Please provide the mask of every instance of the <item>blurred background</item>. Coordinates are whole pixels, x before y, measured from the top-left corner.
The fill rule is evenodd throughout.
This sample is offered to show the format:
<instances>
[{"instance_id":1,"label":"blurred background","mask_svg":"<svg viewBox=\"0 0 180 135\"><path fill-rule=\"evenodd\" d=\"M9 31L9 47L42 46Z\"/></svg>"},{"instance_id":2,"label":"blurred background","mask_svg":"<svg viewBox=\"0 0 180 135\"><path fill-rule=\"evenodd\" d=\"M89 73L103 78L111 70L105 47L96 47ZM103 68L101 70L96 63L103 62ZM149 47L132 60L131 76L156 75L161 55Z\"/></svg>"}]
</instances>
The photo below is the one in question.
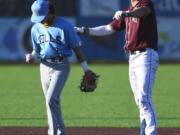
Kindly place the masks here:
<instances>
[{"instance_id":1,"label":"blurred background","mask_svg":"<svg viewBox=\"0 0 180 135\"><path fill-rule=\"evenodd\" d=\"M24 54L32 51L32 47L30 35L30 31L32 24L30 21L31 11L31 5L34 0L0 0L0 61L17 62L23 62L25 58L24 59ZM100 25L104 25L110 23L114 14L116 10L121 9L127 8L129 4L129 0L63 0L52 0L56 7L56 11L57 15L63 17L75 26L82 26L91 27ZM170 61L180 61L180 0L153 0L156 9L159 34L159 54L161 60ZM124 42L124 32L116 33L110 36L100 37L99 38L95 37L81 36L84 46L82 47L85 53L87 60L92 61L126 61L128 58L123 49ZM74 54L71 59L72 61L76 61Z\"/></svg>"}]
</instances>

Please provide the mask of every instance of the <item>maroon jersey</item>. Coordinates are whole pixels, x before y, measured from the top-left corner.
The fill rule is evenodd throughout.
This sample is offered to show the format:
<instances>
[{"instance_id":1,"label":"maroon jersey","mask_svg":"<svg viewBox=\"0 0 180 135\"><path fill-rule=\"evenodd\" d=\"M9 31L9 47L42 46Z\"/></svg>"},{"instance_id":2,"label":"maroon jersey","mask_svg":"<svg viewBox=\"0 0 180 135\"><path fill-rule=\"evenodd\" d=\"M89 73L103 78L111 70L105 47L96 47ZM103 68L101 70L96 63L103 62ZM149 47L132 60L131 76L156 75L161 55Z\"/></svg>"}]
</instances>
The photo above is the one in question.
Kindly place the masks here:
<instances>
[{"instance_id":1,"label":"maroon jersey","mask_svg":"<svg viewBox=\"0 0 180 135\"><path fill-rule=\"evenodd\" d=\"M146 48L151 48L155 50L159 49L158 48L157 46L158 42L158 37L157 26L155 10L153 4L150 0L140 0L135 7L131 7L131 6L125 11L130 10L132 10L136 8L145 7L147 6L151 8L151 14L147 16L142 18L138 17L127 17L122 20L115 20L110 23L111 27L115 30L120 31L124 29L126 29L126 43L124 47L127 53L128 52L135 50L142 50Z\"/></svg>"}]
</instances>

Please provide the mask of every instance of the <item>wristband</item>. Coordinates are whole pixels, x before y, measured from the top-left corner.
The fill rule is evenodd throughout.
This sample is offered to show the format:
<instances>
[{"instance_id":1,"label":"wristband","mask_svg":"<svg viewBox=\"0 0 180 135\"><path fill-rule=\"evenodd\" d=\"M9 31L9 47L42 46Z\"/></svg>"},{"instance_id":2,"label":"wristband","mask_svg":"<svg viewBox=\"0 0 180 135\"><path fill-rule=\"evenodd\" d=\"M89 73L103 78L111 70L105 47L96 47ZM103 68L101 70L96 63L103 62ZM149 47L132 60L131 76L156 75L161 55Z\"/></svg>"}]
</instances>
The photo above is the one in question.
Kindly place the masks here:
<instances>
[{"instance_id":1,"label":"wristband","mask_svg":"<svg viewBox=\"0 0 180 135\"><path fill-rule=\"evenodd\" d=\"M85 27L81 27L83 28L83 34L88 35L89 35L89 29Z\"/></svg>"},{"instance_id":2,"label":"wristband","mask_svg":"<svg viewBox=\"0 0 180 135\"><path fill-rule=\"evenodd\" d=\"M82 67L85 73L86 72L90 69L89 68L88 65L86 61L82 61L84 62L81 62Z\"/></svg>"},{"instance_id":3,"label":"wristband","mask_svg":"<svg viewBox=\"0 0 180 135\"><path fill-rule=\"evenodd\" d=\"M85 29L87 29L83 26L82 28L81 26L82 34L85 34Z\"/></svg>"},{"instance_id":4,"label":"wristband","mask_svg":"<svg viewBox=\"0 0 180 135\"><path fill-rule=\"evenodd\" d=\"M30 54L29 57L30 59L34 59L34 55L32 54Z\"/></svg>"},{"instance_id":5,"label":"wristband","mask_svg":"<svg viewBox=\"0 0 180 135\"><path fill-rule=\"evenodd\" d=\"M129 11L125 11L125 17L131 17L131 12Z\"/></svg>"},{"instance_id":6,"label":"wristband","mask_svg":"<svg viewBox=\"0 0 180 135\"><path fill-rule=\"evenodd\" d=\"M41 57L40 56L34 49L30 55L30 58L35 60L36 62L40 62Z\"/></svg>"}]
</instances>

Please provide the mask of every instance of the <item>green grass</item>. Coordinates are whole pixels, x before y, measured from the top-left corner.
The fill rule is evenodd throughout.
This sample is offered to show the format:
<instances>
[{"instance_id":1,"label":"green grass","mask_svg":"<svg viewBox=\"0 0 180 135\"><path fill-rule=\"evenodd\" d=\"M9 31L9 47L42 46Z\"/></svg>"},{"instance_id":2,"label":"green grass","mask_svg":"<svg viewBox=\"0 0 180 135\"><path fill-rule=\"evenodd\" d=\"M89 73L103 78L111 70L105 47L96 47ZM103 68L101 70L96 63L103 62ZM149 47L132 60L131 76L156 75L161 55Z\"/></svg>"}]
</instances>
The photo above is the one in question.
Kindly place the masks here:
<instances>
[{"instance_id":1,"label":"green grass","mask_svg":"<svg viewBox=\"0 0 180 135\"><path fill-rule=\"evenodd\" d=\"M63 114L66 126L71 127L139 127L139 113L136 105L129 85L128 74L128 65L124 64L118 64L106 65L101 64L99 65L90 65L92 70L100 74L99 86L94 93L85 94L80 92L78 86L83 73L82 68L78 65L72 65L71 73L61 96ZM45 103L44 97L41 86L40 79L39 66L8 65L1 65L0 68L0 126L47 126ZM160 65L159 69L158 69L156 82L153 91L153 99L158 117L158 127L180 127L180 65Z\"/></svg>"}]
</instances>

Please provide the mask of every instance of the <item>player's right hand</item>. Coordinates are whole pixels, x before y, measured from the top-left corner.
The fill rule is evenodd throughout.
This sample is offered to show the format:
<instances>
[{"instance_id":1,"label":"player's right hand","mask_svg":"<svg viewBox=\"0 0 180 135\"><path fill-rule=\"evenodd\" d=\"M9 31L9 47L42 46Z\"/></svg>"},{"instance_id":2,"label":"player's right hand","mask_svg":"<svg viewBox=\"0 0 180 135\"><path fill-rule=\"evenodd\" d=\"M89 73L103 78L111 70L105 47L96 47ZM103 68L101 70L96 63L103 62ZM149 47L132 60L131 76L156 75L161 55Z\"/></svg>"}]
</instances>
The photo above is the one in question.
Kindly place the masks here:
<instances>
[{"instance_id":1,"label":"player's right hand","mask_svg":"<svg viewBox=\"0 0 180 135\"><path fill-rule=\"evenodd\" d=\"M114 15L113 19L120 20L124 19L125 17L129 17L130 15L130 11L116 11L116 13Z\"/></svg>"},{"instance_id":2,"label":"player's right hand","mask_svg":"<svg viewBox=\"0 0 180 135\"><path fill-rule=\"evenodd\" d=\"M84 34L85 32L85 27L74 27L75 31L79 34Z\"/></svg>"},{"instance_id":3,"label":"player's right hand","mask_svg":"<svg viewBox=\"0 0 180 135\"><path fill-rule=\"evenodd\" d=\"M26 63L33 63L34 62L34 58L32 58L31 54L27 54L25 55L26 57Z\"/></svg>"},{"instance_id":4,"label":"player's right hand","mask_svg":"<svg viewBox=\"0 0 180 135\"><path fill-rule=\"evenodd\" d=\"M113 19L119 20L123 19L122 18L123 11L116 11L115 15L114 15Z\"/></svg>"}]
</instances>

